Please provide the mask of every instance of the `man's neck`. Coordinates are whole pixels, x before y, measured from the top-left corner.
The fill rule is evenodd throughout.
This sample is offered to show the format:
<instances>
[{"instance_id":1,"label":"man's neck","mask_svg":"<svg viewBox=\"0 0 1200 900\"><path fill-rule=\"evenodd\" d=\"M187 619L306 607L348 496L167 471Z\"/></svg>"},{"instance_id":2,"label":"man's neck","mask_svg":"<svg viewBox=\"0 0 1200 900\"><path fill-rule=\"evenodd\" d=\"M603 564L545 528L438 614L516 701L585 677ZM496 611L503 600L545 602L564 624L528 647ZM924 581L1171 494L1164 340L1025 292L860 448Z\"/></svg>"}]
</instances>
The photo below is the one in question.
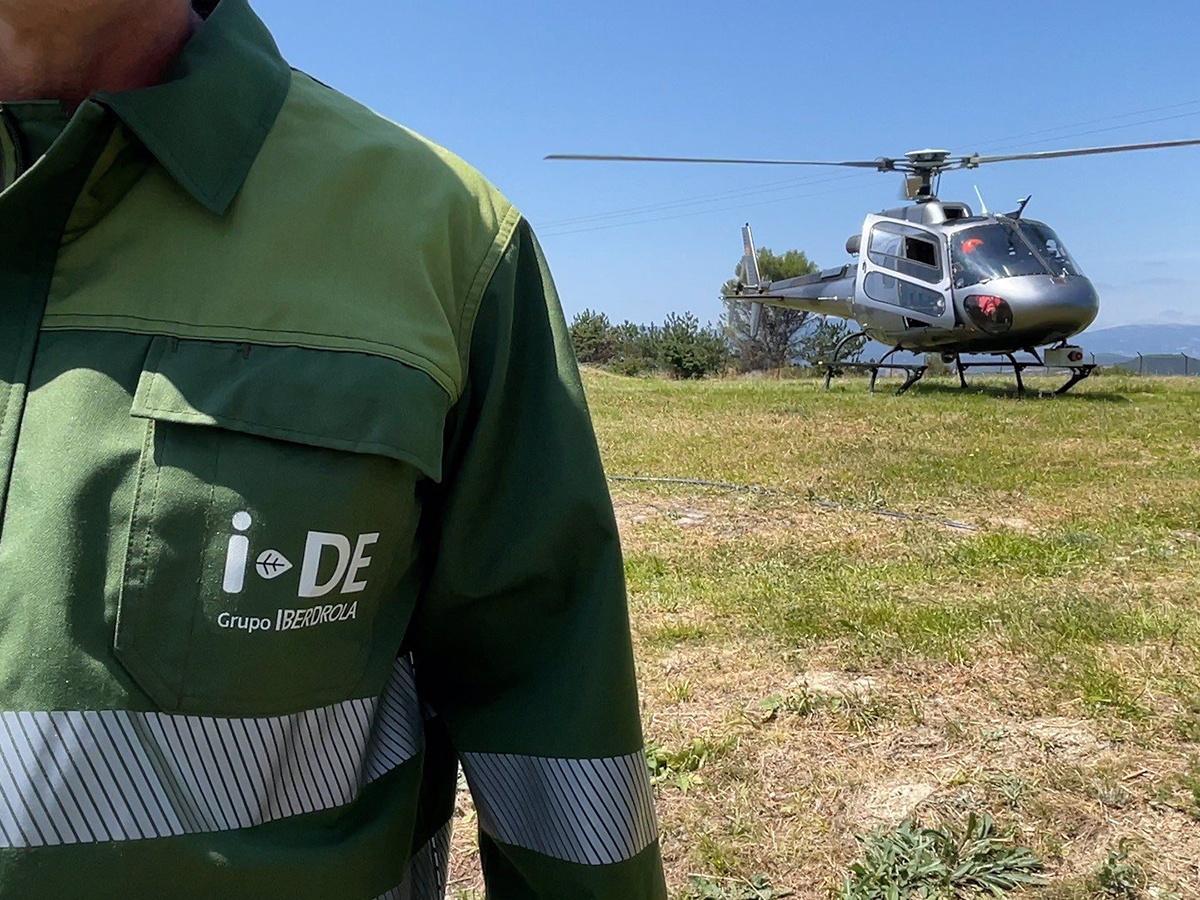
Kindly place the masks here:
<instances>
[{"instance_id":1,"label":"man's neck","mask_svg":"<svg viewBox=\"0 0 1200 900\"><path fill-rule=\"evenodd\" d=\"M60 4L0 0L0 101L59 100L73 107L96 92L118 92L154 85L191 36L200 21L187 2L175 0L100 0L82 12L54 14Z\"/></svg>"}]
</instances>

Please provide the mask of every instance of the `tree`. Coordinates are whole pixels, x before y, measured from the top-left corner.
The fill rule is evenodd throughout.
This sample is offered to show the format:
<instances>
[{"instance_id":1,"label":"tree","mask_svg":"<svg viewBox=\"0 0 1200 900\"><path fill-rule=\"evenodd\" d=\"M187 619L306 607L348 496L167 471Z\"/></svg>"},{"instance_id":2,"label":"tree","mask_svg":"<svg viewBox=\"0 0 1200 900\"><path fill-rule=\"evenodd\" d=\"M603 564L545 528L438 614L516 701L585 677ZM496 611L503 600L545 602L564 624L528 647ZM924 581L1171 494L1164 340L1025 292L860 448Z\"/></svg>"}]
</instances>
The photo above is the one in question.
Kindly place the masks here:
<instances>
[{"instance_id":1,"label":"tree","mask_svg":"<svg viewBox=\"0 0 1200 900\"><path fill-rule=\"evenodd\" d=\"M723 287L722 293L726 305L725 326L741 372L785 367L798 360L813 365L830 360L839 342L855 330L854 324L843 320L826 318L801 311L764 306L757 337L750 336L751 309L746 303L728 299L736 290L738 282L730 279ZM761 277L766 281L777 281L816 273L820 268L801 251L791 249L782 255L776 254L764 246L757 251ZM841 355L841 361L853 361L859 357L865 345L865 339L847 345Z\"/></svg>"},{"instance_id":2,"label":"tree","mask_svg":"<svg viewBox=\"0 0 1200 900\"><path fill-rule=\"evenodd\" d=\"M822 316L812 318L808 327L803 330L797 342L795 357L802 360L812 367L823 362L832 362L833 353L842 340L859 330L854 323L841 319L832 319ZM842 350L838 361L850 362L858 359L867 343L865 337L851 342Z\"/></svg>"},{"instance_id":3,"label":"tree","mask_svg":"<svg viewBox=\"0 0 1200 900\"><path fill-rule=\"evenodd\" d=\"M613 358L614 352L613 330L608 318L605 314L586 309L575 316L569 328L570 336L577 360L581 363L606 364Z\"/></svg>"},{"instance_id":4,"label":"tree","mask_svg":"<svg viewBox=\"0 0 1200 900\"><path fill-rule=\"evenodd\" d=\"M655 325L641 325L628 320L610 330L614 349L611 369L618 374L633 376L643 375L659 367L661 329Z\"/></svg>"},{"instance_id":5,"label":"tree","mask_svg":"<svg viewBox=\"0 0 1200 900\"><path fill-rule=\"evenodd\" d=\"M751 335L751 309L747 304L729 299L736 291L738 282L733 278L722 287L722 297L726 306L724 325L741 372L785 367L799 356L802 342L810 317L807 312L767 306L763 308L759 329L756 336ZM819 268L802 251L790 250L779 256L764 246L757 251L760 274L765 281L776 281L815 273Z\"/></svg>"}]
</instances>

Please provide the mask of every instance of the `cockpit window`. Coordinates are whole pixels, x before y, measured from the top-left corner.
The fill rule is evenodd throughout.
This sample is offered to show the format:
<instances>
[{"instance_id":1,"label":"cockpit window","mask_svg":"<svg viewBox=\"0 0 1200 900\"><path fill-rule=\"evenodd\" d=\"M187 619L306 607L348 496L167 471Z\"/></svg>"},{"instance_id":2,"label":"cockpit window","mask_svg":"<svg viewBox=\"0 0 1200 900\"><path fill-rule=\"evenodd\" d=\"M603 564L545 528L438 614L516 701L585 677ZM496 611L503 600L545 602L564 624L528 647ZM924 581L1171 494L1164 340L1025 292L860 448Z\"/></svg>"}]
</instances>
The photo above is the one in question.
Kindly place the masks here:
<instances>
[{"instance_id":1,"label":"cockpit window","mask_svg":"<svg viewBox=\"0 0 1200 900\"><path fill-rule=\"evenodd\" d=\"M1017 225L1036 251L1051 268L1054 274L1065 276L1077 276L1083 274L1056 233L1048 226L1040 222L1029 220L1021 220Z\"/></svg>"},{"instance_id":2,"label":"cockpit window","mask_svg":"<svg viewBox=\"0 0 1200 900\"><path fill-rule=\"evenodd\" d=\"M914 227L892 222L881 222L872 229L868 251L869 258L874 264L929 283L938 284L943 280L939 249L935 239L931 234Z\"/></svg>"},{"instance_id":3,"label":"cockpit window","mask_svg":"<svg viewBox=\"0 0 1200 900\"><path fill-rule=\"evenodd\" d=\"M1046 267L1014 227L1005 223L997 223L968 228L951 236L953 286L959 289L1001 278L1031 275L1047 274Z\"/></svg>"}]
</instances>

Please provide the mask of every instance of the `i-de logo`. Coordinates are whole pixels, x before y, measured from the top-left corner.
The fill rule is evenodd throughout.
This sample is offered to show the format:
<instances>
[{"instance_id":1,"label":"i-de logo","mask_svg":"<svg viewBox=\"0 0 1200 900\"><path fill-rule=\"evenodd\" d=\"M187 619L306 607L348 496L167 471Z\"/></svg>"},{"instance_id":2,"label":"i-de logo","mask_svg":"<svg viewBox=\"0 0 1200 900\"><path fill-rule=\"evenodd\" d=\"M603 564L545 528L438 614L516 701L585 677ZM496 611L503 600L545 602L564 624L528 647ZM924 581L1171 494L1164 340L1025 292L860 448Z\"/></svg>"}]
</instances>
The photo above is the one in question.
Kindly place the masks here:
<instances>
[{"instance_id":1,"label":"i-de logo","mask_svg":"<svg viewBox=\"0 0 1200 900\"><path fill-rule=\"evenodd\" d=\"M361 593L368 584L362 574L373 561L366 551L379 540L380 533L360 534L353 546L348 536L332 533L309 531L307 537L300 572L298 596L307 599L321 598L340 588L339 594ZM253 523L251 515L244 511L235 514L232 521L235 532L228 541L223 584L224 593L235 595L242 593L249 568L250 542L247 534ZM279 550L269 549L259 554L254 563L254 571L265 580L272 580L285 574L295 567ZM336 552L337 558L332 574L323 581L319 581L321 565L329 550Z\"/></svg>"}]
</instances>

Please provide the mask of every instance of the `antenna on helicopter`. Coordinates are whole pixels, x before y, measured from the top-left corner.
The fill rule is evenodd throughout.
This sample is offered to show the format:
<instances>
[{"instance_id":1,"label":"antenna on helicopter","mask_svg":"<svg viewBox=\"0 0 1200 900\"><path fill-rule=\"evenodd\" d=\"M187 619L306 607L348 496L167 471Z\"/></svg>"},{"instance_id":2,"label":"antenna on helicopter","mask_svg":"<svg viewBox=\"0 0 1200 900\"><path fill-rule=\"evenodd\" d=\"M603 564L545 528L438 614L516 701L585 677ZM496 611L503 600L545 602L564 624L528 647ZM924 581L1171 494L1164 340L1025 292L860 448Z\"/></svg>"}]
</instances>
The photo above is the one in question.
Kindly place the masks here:
<instances>
[{"instance_id":1,"label":"antenna on helicopter","mask_svg":"<svg viewBox=\"0 0 1200 900\"><path fill-rule=\"evenodd\" d=\"M980 190L978 184L973 187L980 203L982 213L985 217L990 214L986 203Z\"/></svg>"},{"instance_id":2,"label":"antenna on helicopter","mask_svg":"<svg viewBox=\"0 0 1200 900\"><path fill-rule=\"evenodd\" d=\"M1032 195L1029 195L1019 201L1018 209L1008 217L1017 220L1019 220L1022 216L1026 208L1032 199Z\"/></svg>"}]
</instances>

